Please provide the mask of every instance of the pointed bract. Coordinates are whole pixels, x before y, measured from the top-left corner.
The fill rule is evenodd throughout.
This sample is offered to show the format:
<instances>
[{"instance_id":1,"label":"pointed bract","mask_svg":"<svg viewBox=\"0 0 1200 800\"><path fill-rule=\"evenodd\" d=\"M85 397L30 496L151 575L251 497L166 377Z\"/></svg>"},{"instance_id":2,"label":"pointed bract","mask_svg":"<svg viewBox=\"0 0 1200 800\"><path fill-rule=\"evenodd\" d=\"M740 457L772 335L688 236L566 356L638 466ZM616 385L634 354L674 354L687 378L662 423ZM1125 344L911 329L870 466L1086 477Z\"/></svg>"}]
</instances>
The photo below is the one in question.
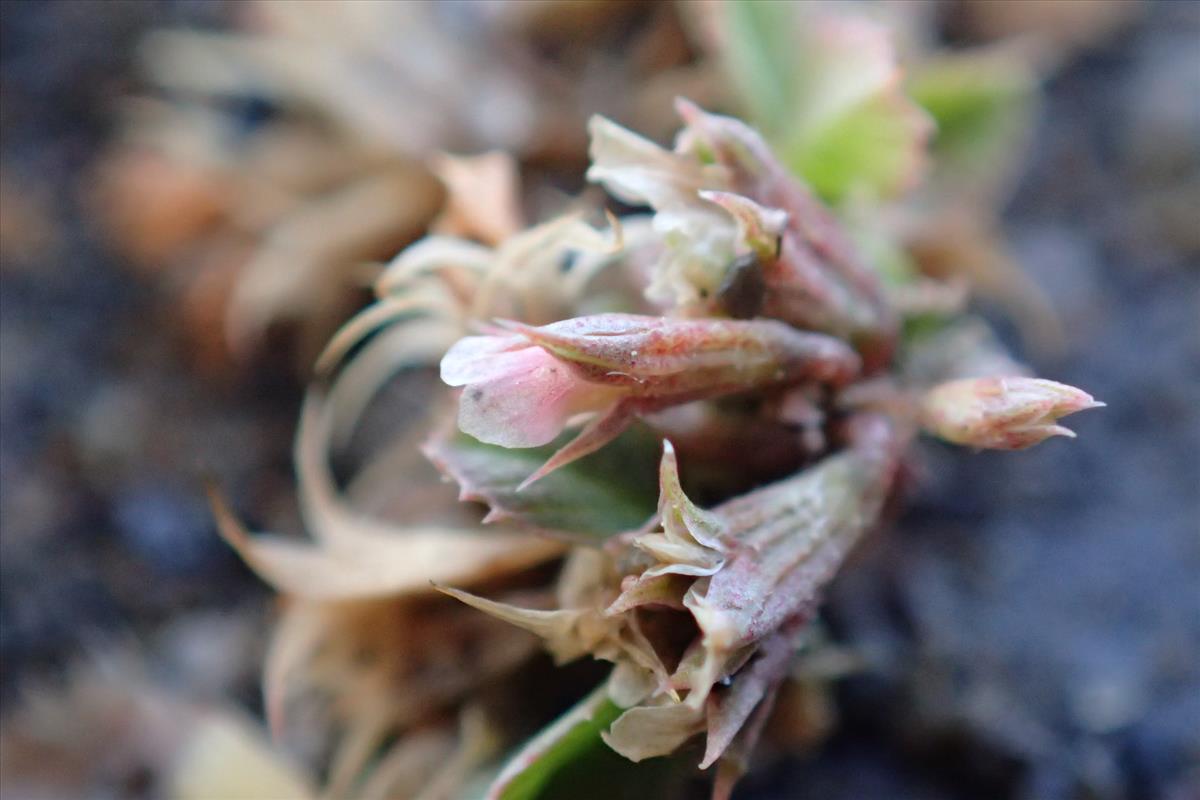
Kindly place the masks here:
<instances>
[{"instance_id":1,"label":"pointed bract","mask_svg":"<svg viewBox=\"0 0 1200 800\"><path fill-rule=\"evenodd\" d=\"M635 760L670 752L705 724L710 734L703 767L716 761L763 702L769 703L796 650L802 632L814 614L821 591L860 536L873 525L895 474L901 440L892 425L881 417L863 415L848 423L851 448L793 477L735 499L707 512L696 507L681 490L674 449L666 443L661 465L660 530L634 535L627 543L654 561L623 581L621 594L605 613L609 619L634 621L637 608L673 604L680 595L699 632L665 685L644 705L628 710L605 738L617 751ZM716 689L725 680L732 679L732 689Z\"/></svg>"}]
</instances>

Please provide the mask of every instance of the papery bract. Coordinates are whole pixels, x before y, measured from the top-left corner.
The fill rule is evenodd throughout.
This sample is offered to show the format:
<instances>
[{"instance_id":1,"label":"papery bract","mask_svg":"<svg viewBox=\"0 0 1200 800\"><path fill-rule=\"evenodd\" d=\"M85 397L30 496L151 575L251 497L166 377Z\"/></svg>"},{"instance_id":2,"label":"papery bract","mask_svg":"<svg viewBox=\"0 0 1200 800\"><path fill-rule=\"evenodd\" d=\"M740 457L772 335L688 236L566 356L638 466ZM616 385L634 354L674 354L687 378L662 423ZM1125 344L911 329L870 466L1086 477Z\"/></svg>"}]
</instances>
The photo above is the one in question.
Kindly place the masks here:
<instances>
[{"instance_id":1,"label":"papery bract","mask_svg":"<svg viewBox=\"0 0 1200 800\"><path fill-rule=\"evenodd\" d=\"M655 562L633 581L625 581L623 593L610 608L610 613L625 613L632 605L627 596L641 590L642 584L668 574L698 576L681 601L692 613L703 635L694 674L681 674L688 665L687 655L673 682L675 688L706 691L743 649L773 632L791 618L813 612L818 591L860 535L874 521L891 481L898 458L898 436L892 425L879 417L865 416L854 421L852 447L790 478L734 499L708 512L696 508L681 490L673 450L666 445L662 462L660 512L662 531L641 534L632 539L632 545L650 555Z\"/></svg>"},{"instance_id":2,"label":"papery bract","mask_svg":"<svg viewBox=\"0 0 1200 800\"><path fill-rule=\"evenodd\" d=\"M460 401L459 426L465 432L482 441L507 447L534 447L550 442L561 432L571 416L579 412L600 410L616 399L617 389L588 381L576 368L519 335L468 337L455 344L441 362L442 380L450 386L468 386Z\"/></svg>"}]
</instances>

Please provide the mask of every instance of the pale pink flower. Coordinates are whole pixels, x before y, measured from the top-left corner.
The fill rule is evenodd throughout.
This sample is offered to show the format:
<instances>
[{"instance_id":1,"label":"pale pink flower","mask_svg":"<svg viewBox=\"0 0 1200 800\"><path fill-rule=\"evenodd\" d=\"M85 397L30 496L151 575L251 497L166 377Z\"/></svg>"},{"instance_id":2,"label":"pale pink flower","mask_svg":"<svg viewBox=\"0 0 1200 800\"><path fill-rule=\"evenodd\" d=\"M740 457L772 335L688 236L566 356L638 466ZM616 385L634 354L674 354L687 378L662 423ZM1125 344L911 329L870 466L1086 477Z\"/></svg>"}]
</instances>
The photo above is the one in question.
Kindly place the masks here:
<instances>
[{"instance_id":1,"label":"pale pink flower","mask_svg":"<svg viewBox=\"0 0 1200 800\"><path fill-rule=\"evenodd\" d=\"M600 314L537 327L502 321L494 335L465 337L451 348L441 363L441 377L450 386L464 386L459 409L459 428L482 441L507 447L533 447L555 440L573 417L584 412L601 412L575 439L555 454L529 482L597 449L618 435L640 414L684 403L743 391L812 382L842 387L859 374L859 358L846 344L826 335L802 332L780 322L768 320L679 319L623 314Z\"/></svg>"},{"instance_id":2,"label":"pale pink flower","mask_svg":"<svg viewBox=\"0 0 1200 800\"><path fill-rule=\"evenodd\" d=\"M511 448L540 446L553 441L562 431L571 417L578 413L605 409L621 395L617 387L588 381L580 369L518 335L466 337L454 345L441 362L441 377L447 385L467 387L460 402L459 425L461 430L482 441Z\"/></svg>"}]
</instances>

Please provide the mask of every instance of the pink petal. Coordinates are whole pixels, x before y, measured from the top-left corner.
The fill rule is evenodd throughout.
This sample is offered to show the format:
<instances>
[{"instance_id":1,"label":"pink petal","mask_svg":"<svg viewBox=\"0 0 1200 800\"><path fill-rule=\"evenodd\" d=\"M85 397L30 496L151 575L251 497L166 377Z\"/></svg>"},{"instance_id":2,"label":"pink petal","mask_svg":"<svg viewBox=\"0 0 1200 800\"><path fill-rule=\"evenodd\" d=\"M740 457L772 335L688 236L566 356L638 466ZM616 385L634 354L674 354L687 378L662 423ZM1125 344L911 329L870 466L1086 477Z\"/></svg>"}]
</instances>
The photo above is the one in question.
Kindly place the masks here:
<instances>
[{"instance_id":1,"label":"pink petal","mask_svg":"<svg viewBox=\"0 0 1200 800\"><path fill-rule=\"evenodd\" d=\"M468 384L461 397L458 421L462 431L484 442L512 448L541 446L556 438L573 414L605 406L612 399L612 390L607 387L590 383L580 377L575 369L537 346L495 355L491 367L474 367L472 373L486 375L488 379Z\"/></svg>"},{"instance_id":2,"label":"pink petal","mask_svg":"<svg viewBox=\"0 0 1200 800\"><path fill-rule=\"evenodd\" d=\"M460 386L495 379L522 368L527 357L522 353L531 346L522 336L468 336L456 342L441 360L441 378L448 386Z\"/></svg>"}]
</instances>

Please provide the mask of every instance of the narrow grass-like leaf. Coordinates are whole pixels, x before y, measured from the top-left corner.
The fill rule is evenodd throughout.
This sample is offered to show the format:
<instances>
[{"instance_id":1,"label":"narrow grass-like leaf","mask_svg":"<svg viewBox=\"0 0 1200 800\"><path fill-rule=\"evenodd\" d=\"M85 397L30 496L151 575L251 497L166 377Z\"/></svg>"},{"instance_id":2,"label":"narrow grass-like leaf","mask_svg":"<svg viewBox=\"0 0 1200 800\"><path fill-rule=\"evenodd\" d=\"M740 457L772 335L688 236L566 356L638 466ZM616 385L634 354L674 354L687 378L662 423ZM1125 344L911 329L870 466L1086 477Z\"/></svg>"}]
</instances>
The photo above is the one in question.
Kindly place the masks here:
<instances>
[{"instance_id":1,"label":"narrow grass-like leaf","mask_svg":"<svg viewBox=\"0 0 1200 800\"><path fill-rule=\"evenodd\" d=\"M624 711L609 698L605 684L601 685L577 705L526 744L503 769L488 792L487 800L532 800L539 797L556 772L591 749L604 746L600 734Z\"/></svg>"}]
</instances>

